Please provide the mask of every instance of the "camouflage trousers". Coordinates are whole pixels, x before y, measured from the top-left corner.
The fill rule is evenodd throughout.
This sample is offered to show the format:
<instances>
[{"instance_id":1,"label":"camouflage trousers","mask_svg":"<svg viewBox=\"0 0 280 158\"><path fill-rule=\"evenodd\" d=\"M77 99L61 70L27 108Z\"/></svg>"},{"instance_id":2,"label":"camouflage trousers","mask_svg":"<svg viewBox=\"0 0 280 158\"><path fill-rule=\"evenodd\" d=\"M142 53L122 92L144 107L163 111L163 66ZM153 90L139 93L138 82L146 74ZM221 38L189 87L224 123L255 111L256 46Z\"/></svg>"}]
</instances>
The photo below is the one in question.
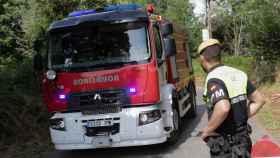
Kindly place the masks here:
<instances>
[{"instance_id":1,"label":"camouflage trousers","mask_svg":"<svg viewBox=\"0 0 280 158\"><path fill-rule=\"evenodd\" d=\"M232 136L233 135L223 136L216 136L207 138L207 144L210 149L211 157L212 158L251 158L250 154L252 146L252 143L249 135L246 131L246 133L237 134Z\"/></svg>"}]
</instances>

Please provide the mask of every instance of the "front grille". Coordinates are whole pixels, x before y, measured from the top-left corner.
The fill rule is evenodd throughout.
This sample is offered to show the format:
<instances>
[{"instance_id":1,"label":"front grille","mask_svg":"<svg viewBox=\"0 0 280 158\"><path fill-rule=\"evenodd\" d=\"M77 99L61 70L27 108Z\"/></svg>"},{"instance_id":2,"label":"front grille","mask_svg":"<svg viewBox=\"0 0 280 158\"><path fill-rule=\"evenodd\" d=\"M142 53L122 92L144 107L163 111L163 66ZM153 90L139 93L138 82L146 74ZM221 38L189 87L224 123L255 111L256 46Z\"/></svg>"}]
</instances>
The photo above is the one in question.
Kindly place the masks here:
<instances>
[{"instance_id":1,"label":"front grille","mask_svg":"<svg viewBox=\"0 0 280 158\"><path fill-rule=\"evenodd\" d=\"M98 114L112 113L116 113L121 111L121 107L126 105L130 103L130 99L126 92L123 90L99 90L97 91L86 92L76 93L72 93L69 97L69 109L72 110L90 111L94 112Z\"/></svg>"},{"instance_id":2,"label":"front grille","mask_svg":"<svg viewBox=\"0 0 280 158\"><path fill-rule=\"evenodd\" d=\"M122 111L122 106L117 104L103 104L105 105L95 106L88 106L83 108L79 108L82 110L83 114L87 115L91 115L95 114L93 115L103 114L114 113L118 113Z\"/></svg>"}]
</instances>

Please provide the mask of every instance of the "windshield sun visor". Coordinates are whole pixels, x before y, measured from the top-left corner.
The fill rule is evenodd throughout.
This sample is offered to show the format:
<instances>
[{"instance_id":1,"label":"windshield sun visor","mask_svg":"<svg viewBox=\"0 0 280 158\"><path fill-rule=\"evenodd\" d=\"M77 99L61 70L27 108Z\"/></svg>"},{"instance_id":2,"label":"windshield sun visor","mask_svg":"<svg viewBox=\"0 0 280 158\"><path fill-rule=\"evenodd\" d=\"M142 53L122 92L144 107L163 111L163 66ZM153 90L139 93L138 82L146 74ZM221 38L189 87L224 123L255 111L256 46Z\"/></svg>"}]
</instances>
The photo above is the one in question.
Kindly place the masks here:
<instances>
[{"instance_id":1,"label":"windshield sun visor","mask_svg":"<svg viewBox=\"0 0 280 158\"><path fill-rule=\"evenodd\" d=\"M136 10L134 11L119 11L107 12L103 12L95 14L90 14L82 16L76 17L69 17L65 19L52 23L50 27L48 32L54 32L58 30L76 27L80 25L89 23L94 22L99 22L116 23L120 23L138 21L148 21L148 17L147 13L141 10Z\"/></svg>"}]
</instances>

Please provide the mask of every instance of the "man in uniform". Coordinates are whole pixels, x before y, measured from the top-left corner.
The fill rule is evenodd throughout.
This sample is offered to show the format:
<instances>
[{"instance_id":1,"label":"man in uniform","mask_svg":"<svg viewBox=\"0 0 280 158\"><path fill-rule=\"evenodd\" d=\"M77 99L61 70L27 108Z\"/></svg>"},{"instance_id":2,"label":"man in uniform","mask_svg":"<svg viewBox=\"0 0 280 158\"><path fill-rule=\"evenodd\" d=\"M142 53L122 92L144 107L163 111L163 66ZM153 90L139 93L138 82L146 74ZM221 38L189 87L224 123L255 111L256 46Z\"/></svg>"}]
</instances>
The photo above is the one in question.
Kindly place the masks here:
<instances>
[{"instance_id":1,"label":"man in uniform","mask_svg":"<svg viewBox=\"0 0 280 158\"><path fill-rule=\"evenodd\" d=\"M255 115L262 107L266 103L263 97L260 93L248 79L247 75L243 72L239 70L222 64L220 51L220 42L215 39L210 39L200 44L198 51L201 66L207 74L205 86L204 98L208 105L209 123L200 133L201 138L206 142L210 149L211 157L214 158L249 158L251 150L252 143L249 135L251 131L250 127L247 122L249 118Z\"/></svg>"}]
</instances>

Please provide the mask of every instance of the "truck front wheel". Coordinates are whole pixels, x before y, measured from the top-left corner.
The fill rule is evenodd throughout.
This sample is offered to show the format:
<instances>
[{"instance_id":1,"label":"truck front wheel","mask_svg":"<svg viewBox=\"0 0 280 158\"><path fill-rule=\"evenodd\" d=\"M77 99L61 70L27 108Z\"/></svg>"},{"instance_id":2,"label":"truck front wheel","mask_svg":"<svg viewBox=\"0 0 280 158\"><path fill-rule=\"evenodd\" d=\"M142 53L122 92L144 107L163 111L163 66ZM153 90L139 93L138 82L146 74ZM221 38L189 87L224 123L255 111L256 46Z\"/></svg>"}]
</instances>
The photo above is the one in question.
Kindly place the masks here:
<instances>
[{"instance_id":1,"label":"truck front wheel","mask_svg":"<svg viewBox=\"0 0 280 158\"><path fill-rule=\"evenodd\" d=\"M167 141L168 144L175 144L179 138L181 131L181 119L179 113L178 106L174 105L173 105L172 109L173 115L172 117L173 121L173 125L174 129L173 130L170 134L170 136ZM175 104L174 102L173 104Z\"/></svg>"},{"instance_id":2,"label":"truck front wheel","mask_svg":"<svg viewBox=\"0 0 280 158\"><path fill-rule=\"evenodd\" d=\"M196 95L196 91L195 86L193 83L190 87L191 101L190 100L191 106L191 107L189 111L187 116L190 118L195 118L197 114L197 110Z\"/></svg>"}]
</instances>

